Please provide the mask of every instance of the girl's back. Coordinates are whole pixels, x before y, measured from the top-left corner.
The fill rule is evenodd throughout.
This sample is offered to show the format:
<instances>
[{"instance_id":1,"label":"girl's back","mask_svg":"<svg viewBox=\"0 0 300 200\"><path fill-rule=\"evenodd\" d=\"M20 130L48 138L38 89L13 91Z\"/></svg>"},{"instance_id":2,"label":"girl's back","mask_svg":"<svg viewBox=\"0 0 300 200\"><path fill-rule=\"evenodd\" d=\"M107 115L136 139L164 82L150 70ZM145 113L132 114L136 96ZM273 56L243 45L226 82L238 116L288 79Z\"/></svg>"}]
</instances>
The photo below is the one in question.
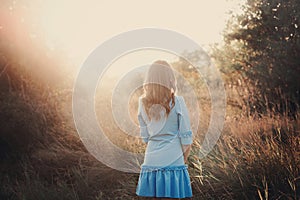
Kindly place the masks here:
<instances>
[{"instance_id":1,"label":"girl's back","mask_svg":"<svg viewBox=\"0 0 300 200\"><path fill-rule=\"evenodd\" d=\"M144 162L142 167L136 192L139 196L158 197L181 198L192 196L191 184L185 161L188 154L184 149L189 149L192 142L192 134L188 112L183 97L174 95L176 88L176 80L171 68L165 61L159 61L154 63L150 66L144 87L145 92L143 96L139 99L138 116L140 127L140 134L143 140L147 145ZM164 67L158 66L163 63Z\"/></svg>"}]
</instances>

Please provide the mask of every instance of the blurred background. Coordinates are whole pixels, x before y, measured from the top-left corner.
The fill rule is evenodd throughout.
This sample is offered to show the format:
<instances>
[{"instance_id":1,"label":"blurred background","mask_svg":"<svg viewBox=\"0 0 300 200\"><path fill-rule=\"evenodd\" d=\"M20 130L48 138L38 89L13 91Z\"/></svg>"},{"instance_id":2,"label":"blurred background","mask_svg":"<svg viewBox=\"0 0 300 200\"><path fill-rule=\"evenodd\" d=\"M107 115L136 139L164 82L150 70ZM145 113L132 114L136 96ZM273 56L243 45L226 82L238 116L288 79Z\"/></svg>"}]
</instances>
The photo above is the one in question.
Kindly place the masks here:
<instances>
[{"instance_id":1,"label":"blurred background","mask_svg":"<svg viewBox=\"0 0 300 200\"><path fill-rule=\"evenodd\" d=\"M300 199L300 141L299 137L300 73L300 2L296 0L246 0L242 1L230 0L193 1L177 3L170 1L99 1L1 0L0 7L0 183L0 199L142 199L135 196L138 174L125 173L109 168L97 160L86 150L77 133L72 117L72 94L74 82L82 64L91 51L103 42L115 35L138 28L149 27L169 29L186 35L202 46L203 50L183 53L187 59L204 63L210 59L221 73L226 91L227 102L225 124L221 136L212 152L204 158L199 159L199 149L210 122L211 100L205 80L197 73L197 69L181 57L160 50L140 50L121 57L112 63L97 89L95 99L96 112L99 122L110 140L116 145L128 151L143 153L146 147L139 139L123 132L114 121L111 109L111 97L115 83L127 72L136 67L151 63L158 58L168 60L185 81L178 81L178 88L185 88L186 83L192 86L196 94L201 115L200 119L193 118L198 123L192 153L188 161L194 195L193 199ZM143 93L141 89L134 91L129 102L129 111L135 123L137 97ZM179 94L189 97L190 92L182 89Z\"/></svg>"}]
</instances>

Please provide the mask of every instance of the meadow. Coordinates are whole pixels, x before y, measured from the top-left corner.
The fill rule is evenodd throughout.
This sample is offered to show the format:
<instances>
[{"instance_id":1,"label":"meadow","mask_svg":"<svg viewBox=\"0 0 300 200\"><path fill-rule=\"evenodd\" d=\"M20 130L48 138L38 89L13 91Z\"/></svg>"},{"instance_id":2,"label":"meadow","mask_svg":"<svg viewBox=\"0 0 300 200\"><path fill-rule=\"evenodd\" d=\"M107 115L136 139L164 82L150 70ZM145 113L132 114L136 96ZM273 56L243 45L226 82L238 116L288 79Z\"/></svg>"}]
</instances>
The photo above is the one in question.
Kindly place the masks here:
<instances>
[{"instance_id":1,"label":"meadow","mask_svg":"<svg viewBox=\"0 0 300 200\"><path fill-rule=\"evenodd\" d=\"M300 60L300 21L300 0L246 0L239 11L228 10L230 17L225 24L225 15L218 14L218 9L234 1L214 2L210 1L205 4L188 3L173 4L168 16L164 7L149 2L147 7L136 1L137 6L118 2L120 9L113 3L104 6L101 1L98 7L91 4L68 1L61 2L47 1L46 5L38 1L18 1L4 0L0 8L0 199L25 200L58 200L147 199L135 196L138 173L123 172L109 167L95 158L87 149L78 133L74 122L72 106L73 89L79 65L71 62L77 62L101 41L105 41L113 34L134 29L138 26L172 27L183 32L210 42L220 27L224 25L221 44L210 45L208 54L198 51L183 55L192 60L212 58L223 79L223 83L211 81L216 84L224 84L226 95L226 113L220 137L211 152L203 158L200 149L209 126L213 111L210 92L202 77L183 59L174 60L171 64L184 79L178 80L178 93L186 98L196 130L191 153L188 159L189 172L191 177L194 199L300 200L300 92L299 88ZM103 87L97 88L95 99L95 114L108 139L116 146L128 152L143 153L146 147L137 136L138 130L131 135L123 131L114 120L111 97L114 87L110 76L105 76ZM138 88L130 97L127 105L121 105L120 110L128 111L133 124L137 125L137 99L142 93L142 88ZM185 79L191 85L196 95L200 116L195 115L190 90L184 84ZM108 152L99 144L95 144L96 152L100 155ZM89 139L97 138L99 133L86 130ZM109 155L110 161L120 161L113 151ZM87 100L83 91L81 101ZM83 120L89 122L89 118L82 115ZM145 49L144 59L149 56ZM120 64L129 66L127 61ZM151 21L149 16L157 17ZM166 1L165 6L172 4ZM142 56L136 60L142 61ZM224 22L219 21L220 16ZM167 17L169 21L163 21ZM73 55L72 59L67 56Z\"/></svg>"},{"instance_id":2,"label":"meadow","mask_svg":"<svg viewBox=\"0 0 300 200\"><path fill-rule=\"evenodd\" d=\"M0 178L1 182L0 199L124 199L144 199L136 197L135 190L138 174L122 172L109 168L94 158L85 148L78 135L73 122L71 105L72 97L71 80L65 79L52 83L42 80L29 69L25 67L26 63L13 62L15 58L11 57L6 63L7 67L1 76L1 101L0 108L1 112L0 159ZM221 136L213 150L205 158L199 159L199 148L201 144L201 138L207 127L209 120L210 104L206 99L203 91L199 98L204 105L202 113L206 113L199 124L199 137L195 138L191 155L188 162L194 195L193 199L300 199L300 185L300 161L299 112L293 116L269 111L262 115L257 113L247 115L243 108L237 106L234 89L226 88L228 94L225 124ZM146 146L138 139L124 134L108 119L104 125L107 132L113 134L112 141L117 137L116 144L120 147L133 152L143 152ZM107 117L106 111L98 111L100 121L102 115ZM103 108L109 108L103 102ZM139 91L133 99L137 97L141 91Z\"/></svg>"}]
</instances>

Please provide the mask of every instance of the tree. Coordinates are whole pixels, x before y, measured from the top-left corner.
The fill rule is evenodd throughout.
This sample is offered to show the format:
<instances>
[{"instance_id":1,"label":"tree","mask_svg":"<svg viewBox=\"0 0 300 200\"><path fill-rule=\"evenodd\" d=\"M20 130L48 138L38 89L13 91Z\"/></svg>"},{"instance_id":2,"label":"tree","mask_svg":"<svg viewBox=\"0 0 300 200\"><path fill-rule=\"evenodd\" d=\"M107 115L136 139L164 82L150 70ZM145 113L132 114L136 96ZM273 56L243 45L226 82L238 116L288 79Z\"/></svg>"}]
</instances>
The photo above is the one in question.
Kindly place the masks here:
<instances>
[{"instance_id":1,"label":"tree","mask_svg":"<svg viewBox=\"0 0 300 200\"><path fill-rule=\"evenodd\" d=\"M232 83L240 86L243 90L244 103L249 105L250 111L264 112L269 109L276 112L294 114L299 107L300 103L300 37L299 33L300 19L300 0L248 0L243 7L243 14L235 15L229 22L225 34L225 46L220 50L215 50L214 54L222 68L223 72L229 76Z\"/></svg>"}]
</instances>

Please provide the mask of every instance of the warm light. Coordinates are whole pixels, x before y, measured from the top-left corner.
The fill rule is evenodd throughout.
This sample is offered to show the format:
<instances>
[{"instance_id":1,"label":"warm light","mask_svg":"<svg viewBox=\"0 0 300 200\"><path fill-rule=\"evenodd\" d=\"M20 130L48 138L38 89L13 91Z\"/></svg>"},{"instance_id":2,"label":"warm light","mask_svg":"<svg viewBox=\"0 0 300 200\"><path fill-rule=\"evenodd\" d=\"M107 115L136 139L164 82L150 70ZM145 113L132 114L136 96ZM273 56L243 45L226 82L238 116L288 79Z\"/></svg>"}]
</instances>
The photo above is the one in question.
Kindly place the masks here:
<instances>
[{"instance_id":1,"label":"warm light","mask_svg":"<svg viewBox=\"0 0 300 200\"><path fill-rule=\"evenodd\" d=\"M213 43L220 42L222 39L221 33L225 26L225 22L228 17L227 12L230 10L238 10L238 1L219 0L201 1L175 2L170 0L162 1L142 1L134 0L129 2L125 1L93 1L88 3L83 1L75 1L71 0L59 1L46 0L39 4L39 13L37 17L46 40L48 46L53 49L62 49L76 65L81 64L86 57L95 47L111 37L117 34L134 29L145 27L153 27L170 29L181 33L190 37L201 45L207 45Z\"/></svg>"}]
</instances>

